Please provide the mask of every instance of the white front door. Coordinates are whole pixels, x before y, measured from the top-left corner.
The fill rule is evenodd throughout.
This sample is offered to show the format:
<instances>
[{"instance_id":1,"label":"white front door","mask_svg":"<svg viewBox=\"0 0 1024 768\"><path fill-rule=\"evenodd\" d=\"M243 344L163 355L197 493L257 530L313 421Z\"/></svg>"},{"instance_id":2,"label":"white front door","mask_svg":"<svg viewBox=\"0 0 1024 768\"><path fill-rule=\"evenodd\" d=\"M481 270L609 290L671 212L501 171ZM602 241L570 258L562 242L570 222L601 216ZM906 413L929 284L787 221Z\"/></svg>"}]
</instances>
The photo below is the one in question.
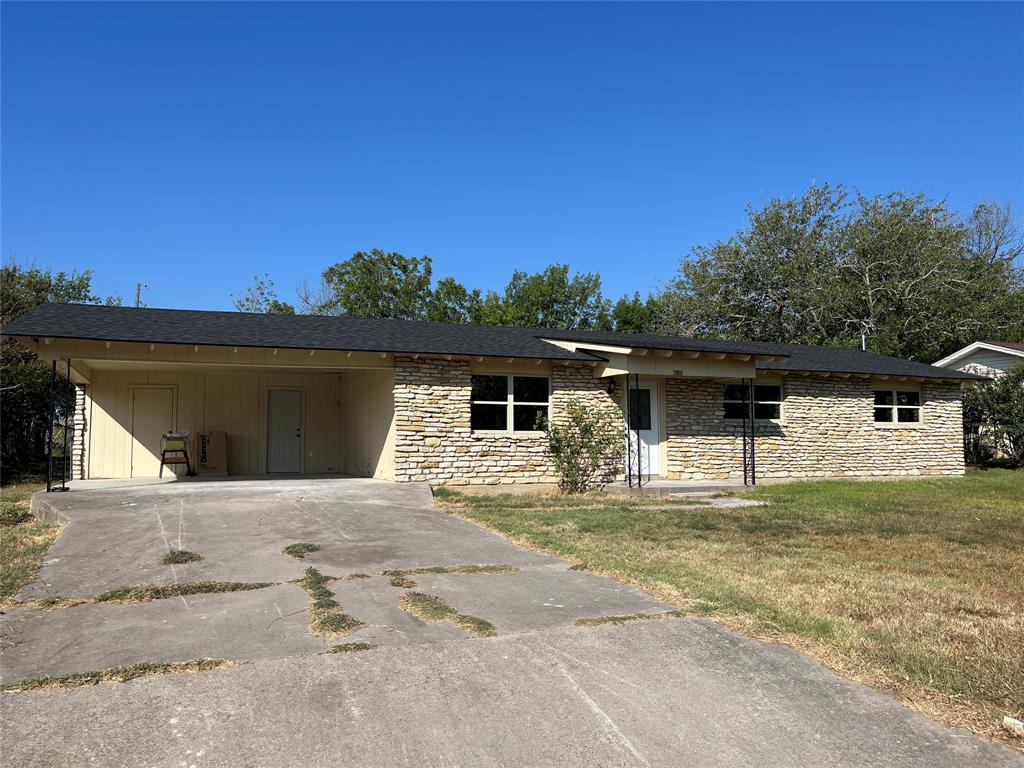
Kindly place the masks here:
<instances>
[{"instance_id":1,"label":"white front door","mask_svg":"<svg viewBox=\"0 0 1024 768\"><path fill-rule=\"evenodd\" d=\"M298 473L302 471L302 431L301 427L302 397L302 390L286 389L270 389L268 393L267 421L268 427L267 456L267 473Z\"/></svg>"},{"instance_id":2,"label":"white front door","mask_svg":"<svg viewBox=\"0 0 1024 768\"><path fill-rule=\"evenodd\" d=\"M159 476L161 449L161 438L163 434L174 430L174 392L173 388L138 387L131 389L132 403L131 477L155 477Z\"/></svg>"},{"instance_id":3,"label":"white front door","mask_svg":"<svg viewBox=\"0 0 1024 768\"><path fill-rule=\"evenodd\" d=\"M629 382L629 402L627 424L630 434L627 442L631 455L627 456L627 467L631 466L634 474L661 475L660 446L660 411L657 385L654 381L641 379L638 385L632 381ZM637 459L637 431L639 431L639 463Z\"/></svg>"}]
</instances>

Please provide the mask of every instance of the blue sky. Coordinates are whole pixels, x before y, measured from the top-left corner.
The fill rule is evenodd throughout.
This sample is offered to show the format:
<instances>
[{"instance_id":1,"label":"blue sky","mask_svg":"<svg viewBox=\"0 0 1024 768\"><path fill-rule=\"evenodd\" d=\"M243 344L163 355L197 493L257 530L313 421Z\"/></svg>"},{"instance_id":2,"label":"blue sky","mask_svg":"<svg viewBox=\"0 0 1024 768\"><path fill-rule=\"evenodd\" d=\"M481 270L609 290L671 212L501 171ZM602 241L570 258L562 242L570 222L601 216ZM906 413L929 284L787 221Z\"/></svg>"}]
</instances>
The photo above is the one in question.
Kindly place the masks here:
<instances>
[{"instance_id":1,"label":"blue sky","mask_svg":"<svg viewBox=\"0 0 1024 768\"><path fill-rule=\"evenodd\" d=\"M131 298L136 280L150 285L143 298L149 305L225 309L256 273L270 272L287 300L298 283L356 251L376 247L434 257L436 277L451 273L470 286L501 288L514 268L533 271L557 261L603 275L606 293L648 292L669 278L692 246L727 236L744 222L744 206L799 193L814 181L840 182L872 194L898 189L924 191L963 211L984 198L1024 206L1024 5L1017 3L586 4L4 3L2 7L2 254L60 269L93 268L97 291Z\"/></svg>"}]
</instances>

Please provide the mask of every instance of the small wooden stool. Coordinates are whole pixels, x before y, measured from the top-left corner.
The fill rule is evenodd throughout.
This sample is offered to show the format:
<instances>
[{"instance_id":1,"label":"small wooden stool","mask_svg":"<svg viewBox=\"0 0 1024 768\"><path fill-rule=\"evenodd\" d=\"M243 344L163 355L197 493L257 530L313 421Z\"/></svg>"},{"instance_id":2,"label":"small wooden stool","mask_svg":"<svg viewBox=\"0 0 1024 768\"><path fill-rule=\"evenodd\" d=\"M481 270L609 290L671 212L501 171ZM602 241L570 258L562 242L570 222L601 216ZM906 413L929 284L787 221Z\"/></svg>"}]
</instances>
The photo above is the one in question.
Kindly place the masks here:
<instances>
[{"instance_id":1,"label":"small wooden stool","mask_svg":"<svg viewBox=\"0 0 1024 768\"><path fill-rule=\"evenodd\" d=\"M165 465L172 465L185 464L187 471L187 476L195 476L196 472L192 469L188 454L188 432L169 432L161 436L161 462L159 475L162 479L162 473Z\"/></svg>"}]
</instances>

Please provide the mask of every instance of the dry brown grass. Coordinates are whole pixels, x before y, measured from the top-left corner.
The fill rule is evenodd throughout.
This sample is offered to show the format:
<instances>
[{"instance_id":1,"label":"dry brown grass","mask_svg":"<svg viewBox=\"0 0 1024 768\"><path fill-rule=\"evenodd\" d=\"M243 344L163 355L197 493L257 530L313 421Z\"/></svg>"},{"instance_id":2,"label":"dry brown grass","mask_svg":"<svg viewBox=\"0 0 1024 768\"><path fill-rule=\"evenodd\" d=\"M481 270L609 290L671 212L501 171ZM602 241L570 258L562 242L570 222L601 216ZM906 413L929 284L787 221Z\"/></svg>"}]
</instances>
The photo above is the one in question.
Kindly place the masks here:
<instances>
[{"instance_id":1,"label":"dry brown grass","mask_svg":"<svg viewBox=\"0 0 1024 768\"><path fill-rule=\"evenodd\" d=\"M494 624L484 619L460 613L437 596L416 592L407 592L402 595L399 600L400 607L407 612L425 621L449 622L472 634L482 637L491 637L497 634Z\"/></svg>"},{"instance_id":2,"label":"dry brown grass","mask_svg":"<svg viewBox=\"0 0 1024 768\"><path fill-rule=\"evenodd\" d=\"M532 507L516 496L506 509L498 497L448 497L454 511L534 547L565 556L589 570L633 583L693 613L711 616L745 633L798 647L839 672L894 694L909 706L932 717L1024 747L1000 726L1003 715L1024 716L1024 502L1024 472L977 472L965 478L875 483L805 483L764 488L756 492L769 506L737 509L646 509L616 501L606 507L567 506L555 499L534 500Z\"/></svg>"},{"instance_id":3,"label":"dry brown grass","mask_svg":"<svg viewBox=\"0 0 1024 768\"><path fill-rule=\"evenodd\" d=\"M142 677L185 672L201 672L215 669L242 665L244 662L219 659L203 658L183 662L163 663L143 663L129 666L117 667L99 671L64 675L35 677L9 683L2 685L2 691L28 691L46 689L59 689L79 687L107 682L122 683Z\"/></svg>"},{"instance_id":4,"label":"dry brown grass","mask_svg":"<svg viewBox=\"0 0 1024 768\"><path fill-rule=\"evenodd\" d=\"M365 627L365 623L345 612L336 600L327 586L337 579L325 576L310 566L305 572L300 584L313 601L308 610L308 633L328 638L336 638L345 636Z\"/></svg>"},{"instance_id":5,"label":"dry brown grass","mask_svg":"<svg viewBox=\"0 0 1024 768\"><path fill-rule=\"evenodd\" d=\"M31 493L45 488L45 484L34 480L0 486L0 607L14 605L14 595L23 587L35 578L46 554L61 530L61 526L42 523L35 520L29 513Z\"/></svg>"}]
</instances>

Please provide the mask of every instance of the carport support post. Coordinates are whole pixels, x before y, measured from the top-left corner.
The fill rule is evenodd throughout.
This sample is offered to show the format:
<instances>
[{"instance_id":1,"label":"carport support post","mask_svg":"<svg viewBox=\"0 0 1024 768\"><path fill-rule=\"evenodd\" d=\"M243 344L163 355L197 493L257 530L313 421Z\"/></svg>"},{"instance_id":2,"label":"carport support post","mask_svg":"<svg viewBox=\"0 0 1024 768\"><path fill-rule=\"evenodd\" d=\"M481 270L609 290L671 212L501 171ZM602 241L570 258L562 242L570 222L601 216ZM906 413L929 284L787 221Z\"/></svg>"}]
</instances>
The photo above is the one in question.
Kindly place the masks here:
<instances>
[{"instance_id":1,"label":"carport support post","mask_svg":"<svg viewBox=\"0 0 1024 768\"><path fill-rule=\"evenodd\" d=\"M746 411L744 412L742 422L742 449L743 471L743 481L745 486L748 485L749 473L749 454L747 428L748 420ZM746 387L746 379L743 379L741 386ZM746 403L748 410L751 404Z\"/></svg>"},{"instance_id":2,"label":"carport support post","mask_svg":"<svg viewBox=\"0 0 1024 768\"><path fill-rule=\"evenodd\" d=\"M69 473L70 466L68 454L68 428L72 421L73 404L71 408L65 411L65 422L63 432L63 443L61 491L67 491L66 482ZM67 380L70 386L71 378L71 359L67 358Z\"/></svg>"},{"instance_id":3,"label":"carport support post","mask_svg":"<svg viewBox=\"0 0 1024 768\"><path fill-rule=\"evenodd\" d=\"M52 470L53 448L53 427L56 413L56 392L57 362L55 358L51 365L50 402L49 417L49 421L47 429L47 461L46 488L47 492L52 491Z\"/></svg>"},{"instance_id":4,"label":"carport support post","mask_svg":"<svg viewBox=\"0 0 1024 768\"><path fill-rule=\"evenodd\" d=\"M750 421L750 465L751 485L756 485L756 459L755 406L755 387L754 378L749 379L749 388L748 409Z\"/></svg>"}]
</instances>

